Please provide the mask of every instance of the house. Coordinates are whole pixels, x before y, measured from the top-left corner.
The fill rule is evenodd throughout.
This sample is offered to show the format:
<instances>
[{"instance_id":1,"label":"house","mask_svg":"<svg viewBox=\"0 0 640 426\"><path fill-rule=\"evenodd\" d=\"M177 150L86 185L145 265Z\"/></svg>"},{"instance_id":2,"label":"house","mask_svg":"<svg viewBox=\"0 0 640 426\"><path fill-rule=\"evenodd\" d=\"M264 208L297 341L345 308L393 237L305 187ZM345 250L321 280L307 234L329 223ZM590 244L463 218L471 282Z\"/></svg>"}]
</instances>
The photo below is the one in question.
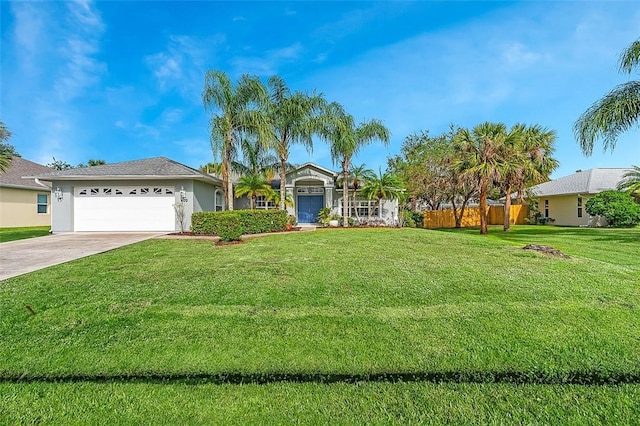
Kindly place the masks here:
<instances>
[{"instance_id":1,"label":"house","mask_svg":"<svg viewBox=\"0 0 640 426\"><path fill-rule=\"evenodd\" d=\"M221 180L164 157L152 158L44 173L32 173L34 178L52 183L52 232L95 231L176 231L181 229L179 209L183 208L185 229L189 229L192 212L223 210L225 206Z\"/></svg>"},{"instance_id":2,"label":"house","mask_svg":"<svg viewBox=\"0 0 640 426\"><path fill-rule=\"evenodd\" d=\"M27 180L24 176L49 173L52 169L19 157L13 157L8 169L0 175L0 227L51 226L51 189L50 184L32 178Z\"/></svg>"},{"instance_id":3,"label":"house","mask_svg":"<svg viewBox=\"0 0 640 426\"><path fill-rule=\"evenodd\" d=\"M599 217L592 217L586 213L585 206L587 201L595 195L606 190L616 189L617 185L624 179L623 175L632 169L622 168L594 168L584 171L580 171L568 176L534 186L529 189L532 196L537 200L539 212L546 218L552 218L555 225L572 226L606 226L606 219Z\"/></svg>"},{"instance_id":4,"label":"house","mask_svg":"<svg viewBox=\"0 0 640 426\"><path fill-rule=\"evenodd\" d=\"M312 163L306 163L286 173L285 188L288 197L293 201L293 206L287 207L288 213L295 216L299 224L313 224L318 222L318 214L322 208L328 208L335 214L343 216L343 188L338 185L339 173L335 172ZM395 224L398 219L398 200L383 200L380 210L376 204L376 200L368 200L356 194L355 204L351 192L348 201L349 205L348 215L355 219L366 220L370 215L372 219L383 221L388 224ZM277 208L275 204L261 196L257 200L257 208ZM249 208L249 202L245 197L234 201L234 208ZM273 190L279 190L281 181L277 180L272 183Z\"/></svg>"}]
</instances>

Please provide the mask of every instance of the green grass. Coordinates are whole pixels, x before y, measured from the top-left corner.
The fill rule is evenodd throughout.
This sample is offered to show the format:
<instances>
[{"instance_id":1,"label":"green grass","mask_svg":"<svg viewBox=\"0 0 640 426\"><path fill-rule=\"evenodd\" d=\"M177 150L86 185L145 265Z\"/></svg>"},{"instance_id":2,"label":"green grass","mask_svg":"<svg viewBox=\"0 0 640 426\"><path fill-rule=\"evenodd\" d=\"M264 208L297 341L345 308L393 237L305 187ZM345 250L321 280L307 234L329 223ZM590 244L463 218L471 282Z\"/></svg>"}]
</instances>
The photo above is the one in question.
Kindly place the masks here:
<instances>
[{"instance_id":1,"label":"green grass","mask_svg":"<svg viewBox=\"0 0 640 426\"><path fill-rule=\"evenodd\" d=\"M0 405L10 419L27 422L31 412L42 422L91 422L103 411L118 408L109 418L146 422L163 418L191 422L249 422L264 419L288 423L303 413L312 421L352 423L364 418L371 422L469 421L475 414L481 422L556 423L570 418L583 423L631 423L640 401L640 299L640 230L579 229L521 226L508 235L493 229L487 238L469 230L439 231L408 229L332 230L269 236L222 248L203 240L152 240L0 282ZM567 260L520 250L526 243L550 244L571 256ZM160 411L143 408L152 402L166 408ZM204 410L197 401L216 400ZM26 303L37 312L33 316L23 307Z\"/></svg>"},{"instance_id":2,"label":"green grass","mask_svg":"<svg viewBox=\"0 0 640 426\"><path fill-rule=\"evenodd\" d=\"M29 238L44 236L48 235L51 228L50 226L38 226L36 227L30 227L8 228L0 228L0 243L5 242Z\"/></svg>"}]
</instances>

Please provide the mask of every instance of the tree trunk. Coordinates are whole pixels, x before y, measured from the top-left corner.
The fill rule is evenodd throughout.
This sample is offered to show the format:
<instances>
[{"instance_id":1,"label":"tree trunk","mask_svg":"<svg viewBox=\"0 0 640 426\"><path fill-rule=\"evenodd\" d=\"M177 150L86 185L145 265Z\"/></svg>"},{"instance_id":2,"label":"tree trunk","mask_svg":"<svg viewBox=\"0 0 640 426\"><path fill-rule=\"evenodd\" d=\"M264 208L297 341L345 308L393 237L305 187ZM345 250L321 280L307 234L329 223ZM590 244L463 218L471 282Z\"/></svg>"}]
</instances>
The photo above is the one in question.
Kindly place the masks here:
<instances>
[{"instance_id":1,"label":"tree trunk","mask_svg":"<svg viewBox=\"0 0 640 426\"><path fill-rule=\"evenodd\" d=\"M524 205L525 203L524 195L525 191L524 186L525 185L521 184L519 185L518 186L518 194L517 203L521 205Z\"/></svg>"},{"instance_id":2,"label":"tree trunk","mask_svg":"<svg viewBox=\"0 0 640 426\"><path fill-rule=\"evenodd\" d=\"M279 210L286 210L285 202L286 194L285 182L286 178L286 170L287 158L281 155L280 159L281 163L280 172L280 195Z\"/></svg>"},{"instance_id":3,"label":"tree trunk","mask_svg":"<svg viewBox=\"0 0 640 426\"><path fill-rule=\"evenodd\" d=\"M510 220L511 198L511 185L507 185L505 192L506 192L504 207L504 212L503 231L508 232L510 231Z\"/></svg>"},{"instance_id":4,"label":"tree trunk","mask_svg":"<svg viewBox=\"0 0 640 426\"><path fill-rule=\"evenodd\" d=\"M343 227L348 227L348 198L348 163L343 163Z\"/></svg>"},{"instance_id":5,"label":"tree trunk","mask_svg":"<svg viewBox=\"0 0 640 426\"><path fill-rule=\"evenodd\" d=\"M455 223L455 228L461 228L461 226L462 214L458 214L458 210L456 207L455 200L455 196L451 197L451 202L454 215Z\"/></svg>"},{"instance_id":6,"label":"tree trunk","mask_svg":"<svg viewBox=\"0 0 640 426\"><path fill-rule=\"evenodd\" d=\"M481 226L480 234L484 235L488 234L487 219L487 199L488 179L483 178L481 181L479 211L480 209L480 228Z\"/></svg>"},{"instance_id":7,"label":"tree trunk","mask_svg":"<svg viewBox=\"0 0 640 426\"><path fill-rule=\"evenodd\" d=\"M226 201L227 206L227 210L233 211L233 185L231 177L231 157L230 152L227 148L223 154L223 183Z\"/></svg>"}]
</instances>

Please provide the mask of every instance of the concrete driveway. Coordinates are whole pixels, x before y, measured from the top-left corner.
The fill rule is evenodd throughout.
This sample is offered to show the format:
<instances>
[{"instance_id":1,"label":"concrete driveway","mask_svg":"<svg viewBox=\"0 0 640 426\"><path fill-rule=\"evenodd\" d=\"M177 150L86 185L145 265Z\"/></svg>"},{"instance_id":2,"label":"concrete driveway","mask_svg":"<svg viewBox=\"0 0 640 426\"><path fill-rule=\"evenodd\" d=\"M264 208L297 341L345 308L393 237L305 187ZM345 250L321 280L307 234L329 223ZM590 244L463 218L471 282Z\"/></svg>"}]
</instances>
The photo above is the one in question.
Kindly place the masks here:
<instances>
[{"instance_id":1,"label":"concrete driveway","mask_svg":"<svg viewBox=\"0 0 640 426\"><path fill-rule=\"evenodd\" d=\"M0 243L0 280L6 279L44 268L131 244L166 234L155 232L121 232L117 233L95 232L79 232L77 233L65 233L8 242Z\"/></svg>"}]
</instances>

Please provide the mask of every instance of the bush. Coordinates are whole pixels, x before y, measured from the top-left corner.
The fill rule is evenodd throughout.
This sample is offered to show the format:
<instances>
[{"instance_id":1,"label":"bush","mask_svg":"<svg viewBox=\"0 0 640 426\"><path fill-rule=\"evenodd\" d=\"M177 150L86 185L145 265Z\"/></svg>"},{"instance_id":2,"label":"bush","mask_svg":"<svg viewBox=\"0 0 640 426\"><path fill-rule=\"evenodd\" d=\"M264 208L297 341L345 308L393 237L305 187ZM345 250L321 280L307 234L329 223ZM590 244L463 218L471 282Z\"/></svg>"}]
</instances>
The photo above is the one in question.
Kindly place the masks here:
<instances>
[{"instance_id":1,"label":"bush","mask_svg":"<svg viewBox=\"0 0 640 426\"><path fill-rule=\"evenodd\" d=\"M406 210L402 210L404 211L400 211L401 225L403 227L414 228L417 226L413 214L412 215L413 212Z\"/></svg>"},{"instance_id":2,"label":"bush","mask_svg":"<svg viewBox=\"0 0 640 426\"><path fill-rule=\"evenodd\" d=\"M640 205L636 204L631 196L627 193L614 190L608 190L600 193L587 201L586 206L587 213L593 216L603 216L611 227L632 227L640 223Z\"/></svg>"},{"instance_id":3,"label":"bush","mask_svg":"<svg viewBox=\"0 0 640 426\"><path fill-rule=\"evenodd\" d=\"M279 210L236 210L234 211L210 212L197 212L192 215L191 222L191 231L195 234L215 234L221 237L222 241L228 241L239 240L242 234L249 234L284 231L288 220L287 212Z\"/></svg>"}]
</instances>

